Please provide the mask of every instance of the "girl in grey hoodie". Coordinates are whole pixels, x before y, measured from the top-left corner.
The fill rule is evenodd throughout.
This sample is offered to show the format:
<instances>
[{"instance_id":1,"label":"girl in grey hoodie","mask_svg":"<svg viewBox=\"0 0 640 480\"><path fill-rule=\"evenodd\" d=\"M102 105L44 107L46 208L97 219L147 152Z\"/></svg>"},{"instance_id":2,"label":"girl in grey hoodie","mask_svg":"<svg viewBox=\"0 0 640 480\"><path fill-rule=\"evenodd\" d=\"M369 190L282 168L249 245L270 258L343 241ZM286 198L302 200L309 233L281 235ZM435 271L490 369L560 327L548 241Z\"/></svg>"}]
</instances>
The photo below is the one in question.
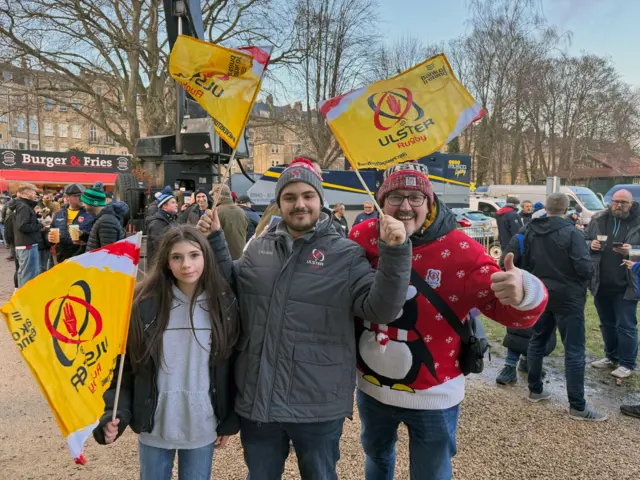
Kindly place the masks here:
<instances>
[{"instance_id":1,"label":"girl in grey hoodie","mask_svg":"<svg viewBox=\"0 0 640 480\"><path fill-rule=\"evenodd\" d=\"M111 422L115 384L105 395L105 415L94 435L99 443L113 443L129 424L139 436L140 480L170 480L176 451L180 478L210 479L214 447L226 445L229 435L237 432L237 419L233 411L232 377L229 358L238 334L238 317L235 311L235 299L214 258L214 253L206 238L189 224L167 230L161 242L156 265L139 287L135 296L124 372L116 420ZM224 243L223 233L219 240Z\"/></svg>"}]
</instances>

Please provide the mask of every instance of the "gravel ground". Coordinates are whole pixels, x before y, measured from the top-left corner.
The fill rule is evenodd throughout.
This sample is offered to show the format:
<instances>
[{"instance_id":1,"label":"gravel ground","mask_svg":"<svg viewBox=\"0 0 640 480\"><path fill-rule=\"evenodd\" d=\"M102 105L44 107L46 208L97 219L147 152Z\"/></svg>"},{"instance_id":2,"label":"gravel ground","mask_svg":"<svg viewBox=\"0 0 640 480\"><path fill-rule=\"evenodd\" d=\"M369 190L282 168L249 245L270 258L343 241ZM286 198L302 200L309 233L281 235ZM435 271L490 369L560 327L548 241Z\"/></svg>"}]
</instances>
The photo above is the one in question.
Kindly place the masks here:
<instances>
[{"instance_id":1,"label":"gravel ground","mask_svg":"<svg viewBox=\"0 0 640 480\"><path fill-rule=\"evenodd\" d=\"M493 379L497 363L495 359L488 375L471 379L467 385L467 397L463 405L458 434L458 454L454 461L454 479L486 479L595 479L637 480L640 476L640 460L637 452L640 441L640 421L623 417L617 413L617 403L600 401L613 416L608 422L592 425L568 419L562 388L554 389L554 402L546 405L531 404L524 399L523 378L518 387L502 389L494 386ZM4 323L0 322L0 473L1 479L137 479L138 475L136 436L129 431L114 445L102 447L89 440L85 452L88 462L86 466L75 466L47 405L13 343ZM353 422L346 421L341 450L340 473L342 480L363 478L363 456L359 441L359 422L356 415ZM226 449L216 452L213 479L235 480L244 479L246 472L238 437ZM12 264L0 259L0 302L7 302L12 292ZM396 478L408 479L408 455L406 430L400 432ZM284 479L299 479L294 459L289 458Z\"/></svg>"}]
</instances>

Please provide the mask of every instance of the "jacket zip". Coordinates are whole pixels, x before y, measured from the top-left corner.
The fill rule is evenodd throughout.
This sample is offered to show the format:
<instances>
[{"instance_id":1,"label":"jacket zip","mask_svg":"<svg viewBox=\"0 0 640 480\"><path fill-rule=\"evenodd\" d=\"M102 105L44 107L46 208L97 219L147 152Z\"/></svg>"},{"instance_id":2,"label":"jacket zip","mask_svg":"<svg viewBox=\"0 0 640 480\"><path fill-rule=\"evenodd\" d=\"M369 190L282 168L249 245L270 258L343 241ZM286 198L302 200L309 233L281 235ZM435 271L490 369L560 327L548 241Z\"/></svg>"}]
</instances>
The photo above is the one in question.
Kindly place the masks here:
<instances>
[{"instance_id":1,"label":"jacket zip","mask_svg":"<svg viewBox=\"0 0 640 480\"><path fill-rule=\"evenodd\" d=\"M268 421L272 402L272 398L274 386L276 368L278 359L280 342L278 341L276 345L276 350L275 354L273 379L270 383L270 388L268 398L268 402L265 421ZM292 252L292 253L284 264L282 271L285 271L292 260L294 260L294 267L303 248L301 245L297 252ZM287 286L284 298L286 299L290 290L291 278L295 270L295 266L287 279ZM284 309L281 314L281 322L276 339L280 340L284 321Z\"/></svg>"}]
</instances>

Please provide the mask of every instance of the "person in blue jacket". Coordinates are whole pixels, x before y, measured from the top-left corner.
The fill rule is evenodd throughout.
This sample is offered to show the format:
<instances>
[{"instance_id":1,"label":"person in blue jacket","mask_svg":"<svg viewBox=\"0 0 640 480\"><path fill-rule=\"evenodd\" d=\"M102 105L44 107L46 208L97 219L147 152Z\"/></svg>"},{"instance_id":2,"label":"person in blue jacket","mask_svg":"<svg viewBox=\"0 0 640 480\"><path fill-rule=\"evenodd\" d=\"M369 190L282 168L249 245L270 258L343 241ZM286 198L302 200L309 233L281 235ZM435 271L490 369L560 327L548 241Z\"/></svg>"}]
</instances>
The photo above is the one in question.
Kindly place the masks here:
<instances>
[{"instance_id":1,"label":"person in blue jacket","mask_svg":"<svg viewBox=\"0 0 640 480\"><path fill-rule=\"evenodd\" d=\"M58 228L60 231L60 242L55 245L55 251L56 263L62 262L72 257L85 253L85 246L94 222L94 218L85 208L81 200L81 196L85 189L81 184L71 184L66 187L64 194L68 201L53 217L50 228ZM79 225L80 229L80 241L73 241L69 233L69 225ZM53 237L49 231L48 239L51 244Z\"/></svg>"}]
</instances>

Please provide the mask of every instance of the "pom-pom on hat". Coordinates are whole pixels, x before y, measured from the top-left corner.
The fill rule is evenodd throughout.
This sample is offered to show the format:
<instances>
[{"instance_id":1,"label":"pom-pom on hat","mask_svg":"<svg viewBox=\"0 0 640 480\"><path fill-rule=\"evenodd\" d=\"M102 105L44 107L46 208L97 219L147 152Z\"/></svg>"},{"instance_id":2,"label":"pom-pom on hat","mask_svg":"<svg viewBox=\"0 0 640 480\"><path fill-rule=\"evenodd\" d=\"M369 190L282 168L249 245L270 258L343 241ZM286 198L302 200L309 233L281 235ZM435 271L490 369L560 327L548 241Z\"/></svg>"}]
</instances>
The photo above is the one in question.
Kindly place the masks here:
<instances>
[{"instance_id":1,"label":"pom-pom on hat","mask_svg":"<svg viewBox=\"0 0 640 480\"><path fill-rule=\"evenodd\" d=\"M82 193L81 200L83 202L87 205L94 206L102 207L106 206L106 196L104 190L104 186L102 182L96 182L91 188L87 189Z\"/></svg>"},{"instance_id":2,"label":"pom-pom on hat","mask_svg":"<svg viewBox=\"0 0 640 480\"><path fill-rule=\"evenodd\" d=\"M175 197L175 196L170 186L166 186L164 189L157 198L158 204L158 208L162 207L165 204L170 200Z\"/></svg>"}]
</instances>

